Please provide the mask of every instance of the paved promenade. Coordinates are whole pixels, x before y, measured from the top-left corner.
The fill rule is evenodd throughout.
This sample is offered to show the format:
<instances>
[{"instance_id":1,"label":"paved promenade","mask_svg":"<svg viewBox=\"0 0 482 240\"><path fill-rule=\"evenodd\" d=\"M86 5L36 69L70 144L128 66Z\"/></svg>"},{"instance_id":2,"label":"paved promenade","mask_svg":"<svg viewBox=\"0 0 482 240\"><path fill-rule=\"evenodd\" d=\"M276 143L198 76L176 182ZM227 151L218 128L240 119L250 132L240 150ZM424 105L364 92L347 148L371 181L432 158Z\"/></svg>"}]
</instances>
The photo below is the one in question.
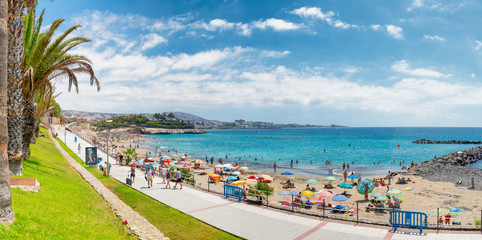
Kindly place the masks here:
<instances>
[{"instance_id":1,"label":"paved promenade","mask_svg":"<svg viewBox=\"0 0 482 240\"><path fill-rule=\"evenodd\" d=\"M254 206L223 199L222 197L194 189L184 184L183 189L166 189L160 178L154 178L153 188L148 188L143 174L139 172L132 187L145 194L159 201L220 229L246 239L258 239L262 240L275 239L378 239L386 240L391 239L410 239L474 239L482 240L482 233L457 233L441 232L437 234L433 231L425 230L422 236L415 234L417 230L411 229L395 233L388 231L392 228L341 222L303 216L272 210L265 207ZM67 131L67 145L84 160L84 147L92 146L78 137L78 144L74 142L74 135ZM112 165L111 176L124 183L130 168L125 166ZM58 133L60 139L64 142L64 132L62 128ZM105 153L98 151L99 157L106 159ZM82 148L79 155L78 148L79 142ZM115 159L111 159L111 163L115 163Z\"/></svg>"}]
</instances>

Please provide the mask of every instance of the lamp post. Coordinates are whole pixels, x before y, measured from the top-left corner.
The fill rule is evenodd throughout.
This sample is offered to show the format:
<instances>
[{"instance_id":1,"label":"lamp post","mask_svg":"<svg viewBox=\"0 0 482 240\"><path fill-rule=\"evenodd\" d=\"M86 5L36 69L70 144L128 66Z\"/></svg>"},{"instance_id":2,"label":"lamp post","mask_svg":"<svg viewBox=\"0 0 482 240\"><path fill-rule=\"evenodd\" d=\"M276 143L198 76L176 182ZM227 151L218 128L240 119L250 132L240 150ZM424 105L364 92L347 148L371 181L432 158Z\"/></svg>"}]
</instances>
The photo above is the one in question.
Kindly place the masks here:
<instances>
[{"instance_id":1,"label":"lamp post","mask_svg":"<svg viewBox=\"0 0 482 240\"><path fill-rule=\"evenodd\" d=\"M107 176L111 175L110 174L109 156L109 145L110 133L109 129L110 130L108 126L107 127L107 159L106 157L107 161L107 166L106 166L108 170L107 172ZM113 121L111 120L106 120L107 123L111 123Z\"/></svg>"}]
</instances>

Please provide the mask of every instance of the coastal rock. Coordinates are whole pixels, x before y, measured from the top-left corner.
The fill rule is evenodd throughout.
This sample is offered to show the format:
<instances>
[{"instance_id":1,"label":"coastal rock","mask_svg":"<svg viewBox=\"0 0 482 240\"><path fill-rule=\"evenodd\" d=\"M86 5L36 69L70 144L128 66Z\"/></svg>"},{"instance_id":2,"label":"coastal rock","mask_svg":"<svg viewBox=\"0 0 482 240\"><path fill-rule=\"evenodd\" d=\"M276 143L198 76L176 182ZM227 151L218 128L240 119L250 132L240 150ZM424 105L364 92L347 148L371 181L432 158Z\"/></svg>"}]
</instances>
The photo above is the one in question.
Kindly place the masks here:
<instances>
[{"instance_id":1,"label":"coastal rock","mask_svg":"<svg viewBox=\"0 0 482 240\"><path fill-rule=\"evenodd\" d=\"M418 139L420 140L413 141L413 143L418 144L482 144L482 141L470 141L466 140L462 141L458 140L454 140L444 141L434 140Z\"/></svg>"},{"instance_id":2,"label":"coastal rock","mask_svg":"<svg viewBox=\"0 0 482 240\"><path fill-rule=\"evenodd\" d=\"M473 148L456 152L428 161L421 162L412 167L410 167L409 172L417 174L426 179L432 181L449 182L453 182L459 187L463 187L468 188L472 186L470 180L473 173L476 179L475 186L475 190L482 190L482 169L472 168L470 165L482 159L482 146Z\"/></svg>"},{"instance_id":3,"label":"coastal rock","mask_svg":"<svg viewBox=\"0 0 482 240\"><path fill-rule=\"evenodd\" d=\"M139 129L140 133L145 134L202 134L207 133L202 129L175 129L155 128L141 128L143 129Z\"/></svg>"}]
</instances>

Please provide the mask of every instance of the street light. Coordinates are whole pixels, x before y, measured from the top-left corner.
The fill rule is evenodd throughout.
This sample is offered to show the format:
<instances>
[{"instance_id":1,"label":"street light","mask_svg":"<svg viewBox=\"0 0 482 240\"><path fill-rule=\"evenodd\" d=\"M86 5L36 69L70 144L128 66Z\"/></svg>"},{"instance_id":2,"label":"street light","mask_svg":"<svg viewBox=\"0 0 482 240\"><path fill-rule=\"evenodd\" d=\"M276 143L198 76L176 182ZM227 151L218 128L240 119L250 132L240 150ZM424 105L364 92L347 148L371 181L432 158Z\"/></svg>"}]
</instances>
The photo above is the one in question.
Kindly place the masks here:
<instances>
[{"instance_id":1,"label":"street light","mask_svg":"<svg viewBox=\"0 0 482 240\"><path fill-rule=\"evenodd\" d=\"M107 176L111 175L110 174L109 156L109 144L110 134L109 127L107 127L107 166L106 166L108 170L107 172ZM111 120L106 120L107 124L108 123L114 122Z\"/></svg>"}]
</instances>

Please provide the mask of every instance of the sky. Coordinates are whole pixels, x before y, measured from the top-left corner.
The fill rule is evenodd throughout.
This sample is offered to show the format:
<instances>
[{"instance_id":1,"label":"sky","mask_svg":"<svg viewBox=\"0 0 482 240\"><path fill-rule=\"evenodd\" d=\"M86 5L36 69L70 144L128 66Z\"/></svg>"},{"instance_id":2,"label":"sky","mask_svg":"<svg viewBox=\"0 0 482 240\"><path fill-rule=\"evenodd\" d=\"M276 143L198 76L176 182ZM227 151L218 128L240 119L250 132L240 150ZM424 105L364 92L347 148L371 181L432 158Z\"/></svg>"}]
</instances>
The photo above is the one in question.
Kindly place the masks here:
<instances>
[{"instance_id":1,"label":"sky","mask_svg":"<svg viewBox=\"0 0 482 240\"><path fill-rule=\"evenodd\" d=\"M447 1L443 0L402 0L398 1L364 0L351 1L339 0L262 0L189 1L171 0L40 0L37 11L45 10L44 30L56 19L65 19L61 31L78 24L83 26L71 35L87 37L92 41L71 50L75 54L84 55L92 61L95 73L101 84L100 92L90 85L88 76L79 76L79 94L67 91L68 85L65 79L57 80L56 87L62 94L56 99L63 109L120 113L188 112L207 119L226 121L240 119L281 123L320 124L337 124L356 127L376 126L481 127L482 109L482 20L480 16L482 2L474 0Z\"/></svg>"}]
</instances>

